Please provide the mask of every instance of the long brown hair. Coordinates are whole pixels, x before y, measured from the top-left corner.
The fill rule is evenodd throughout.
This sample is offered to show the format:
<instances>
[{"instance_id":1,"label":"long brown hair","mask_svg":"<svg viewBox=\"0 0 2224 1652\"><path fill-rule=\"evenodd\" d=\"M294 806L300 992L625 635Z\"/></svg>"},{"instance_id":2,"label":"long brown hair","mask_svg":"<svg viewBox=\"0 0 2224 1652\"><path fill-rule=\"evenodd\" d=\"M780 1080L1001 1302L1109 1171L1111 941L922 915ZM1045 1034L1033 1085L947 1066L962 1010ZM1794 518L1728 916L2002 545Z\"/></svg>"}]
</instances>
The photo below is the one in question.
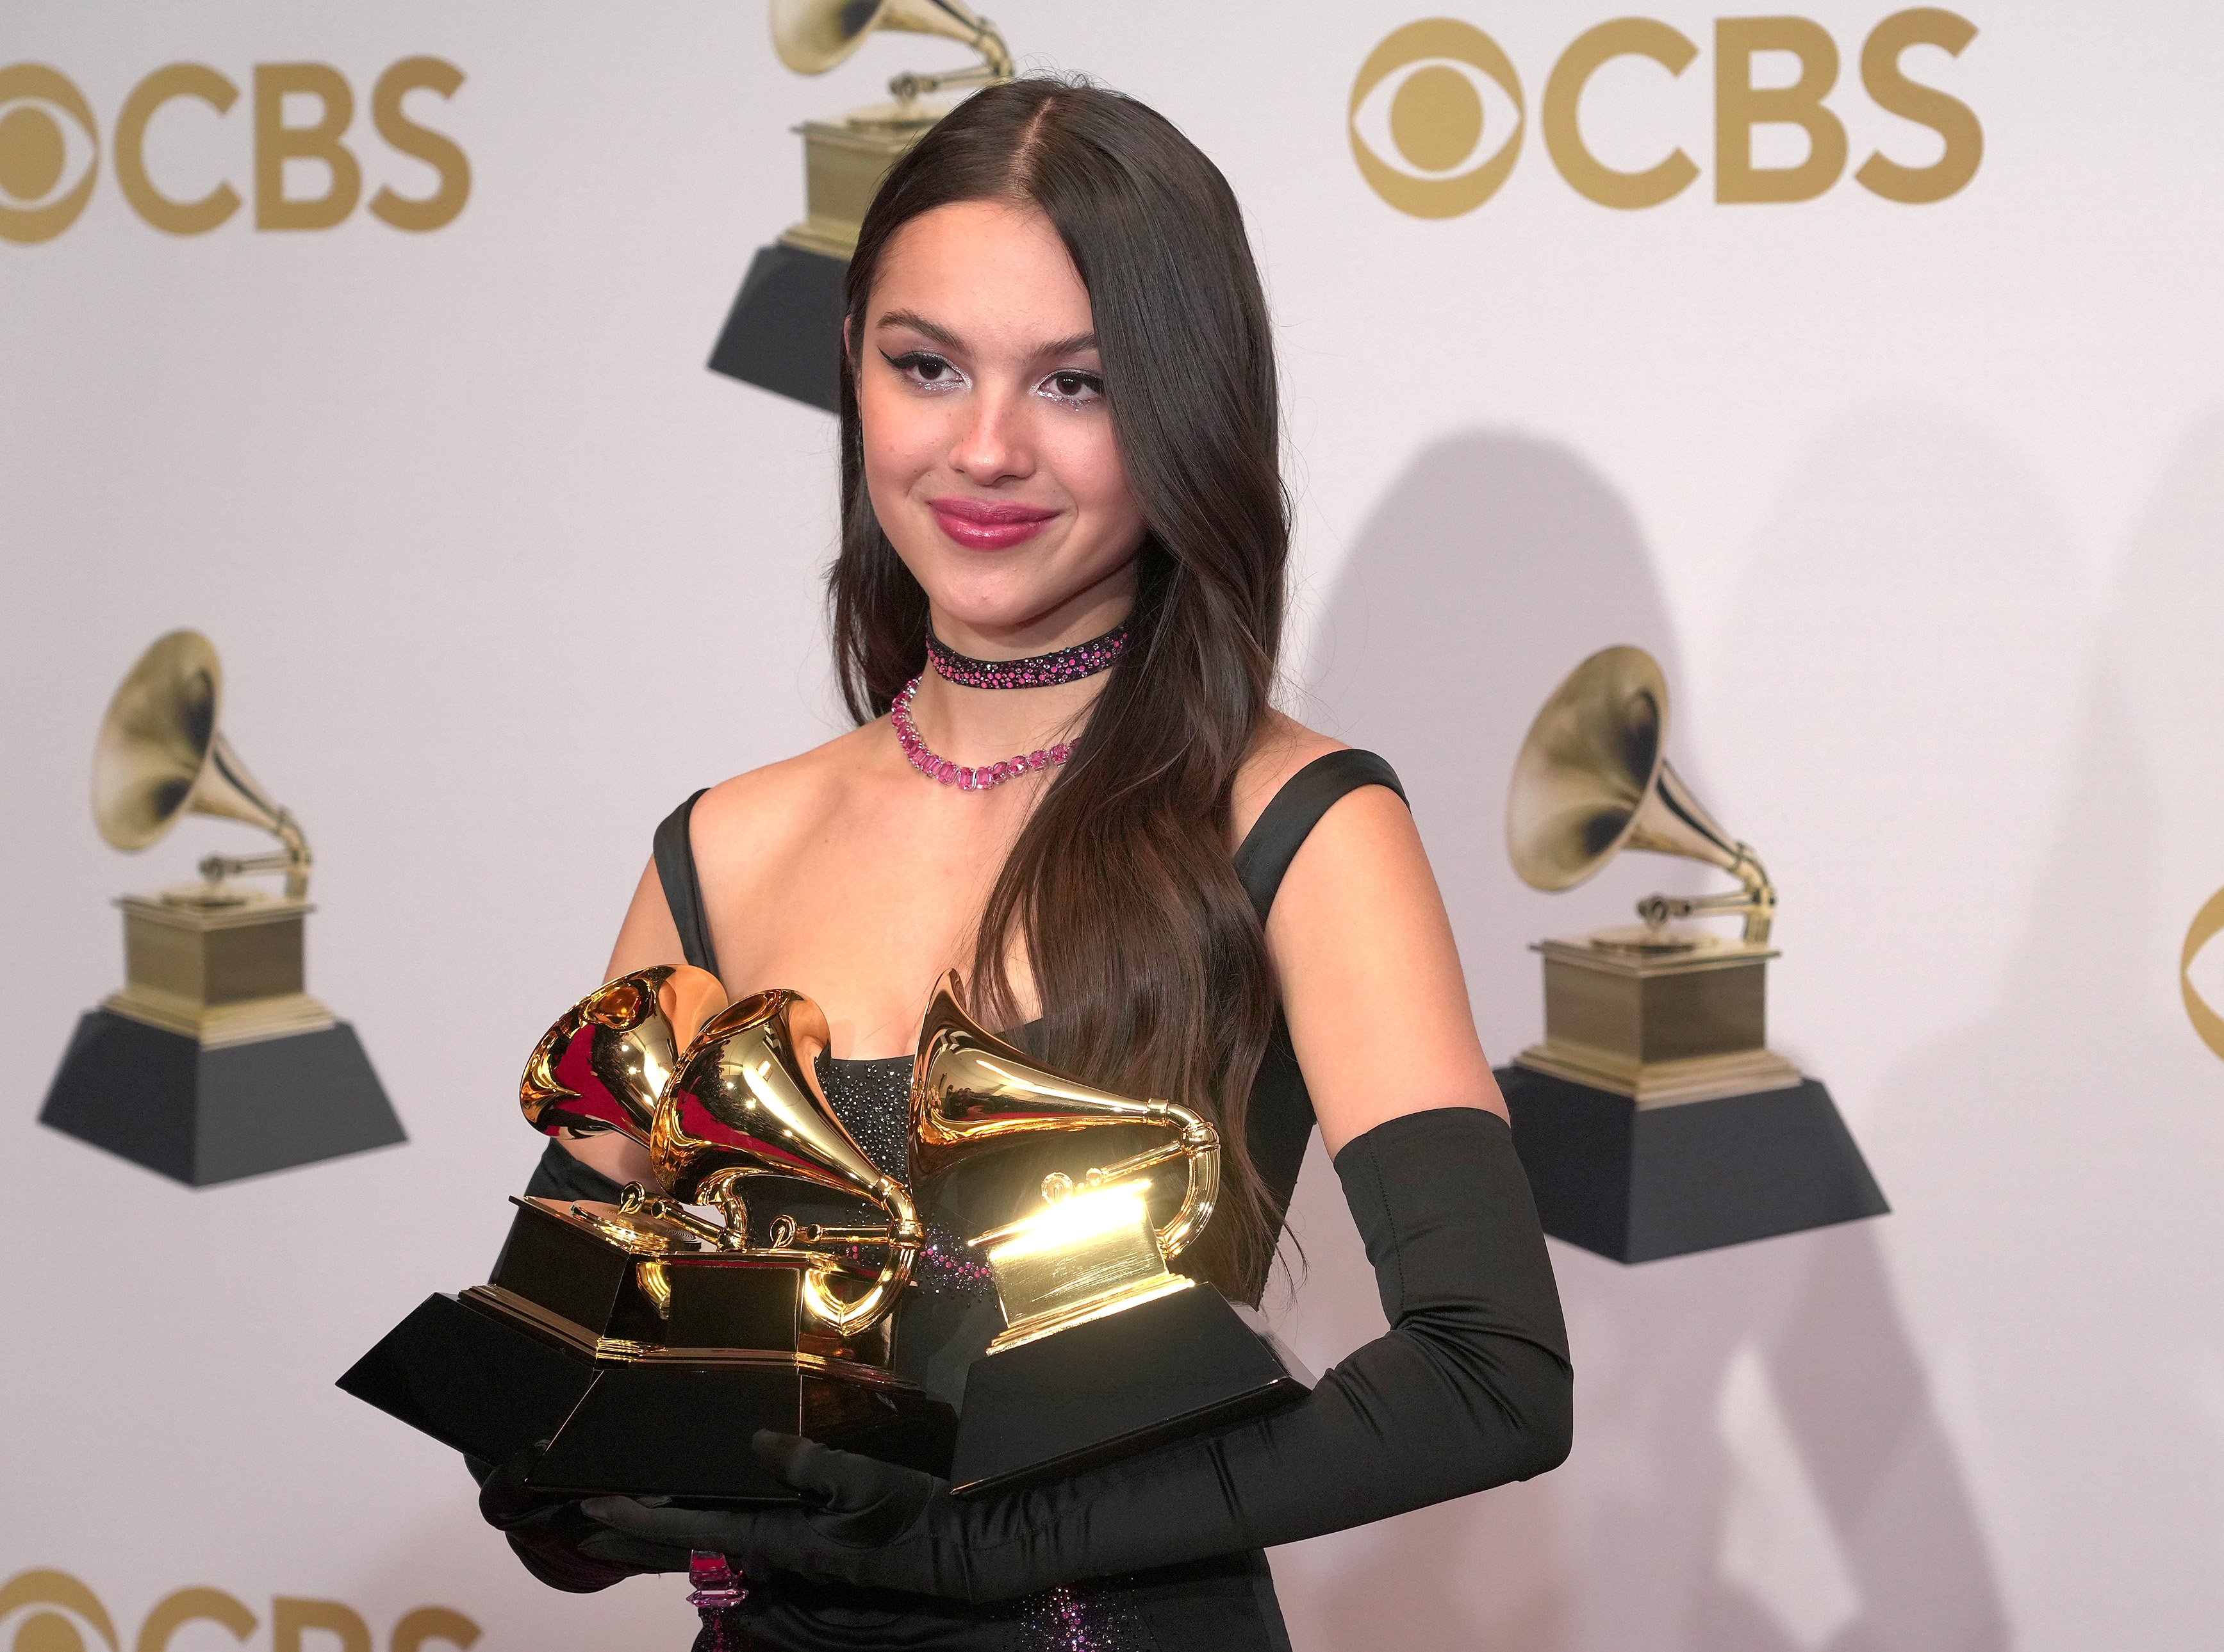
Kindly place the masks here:
<instances>
[{"instance_id":1,"label":"long brown hair","mask_svg":"<svg viewBox=\"0 0 2224 1652\"><path fill-rule=\"evenodd\" d=\"M1248 1097L1273 1026L1276 1000L1260 920L1233 868L1228 845L1234 779L1267 715L1284 612L1289 509L1279 468L1278 383L1266 306L1236 200L1217 168L1166 119L1134 100L1092 86L1031 78L983 89L934 128L891 170L865 218L847 279L844 326L851 363L864 360L863 322L878 267L895 231L917 216L952 202L995 199L1031 203L1056 227L1090 297L1114 432L1147 526L1129 640L1060 770L1021 830L986 901L970 975L974 1012L995 1026L1019 1018L1005 961L1022 943L1044 1013L1039 1044L1046 1060L1108 1087L1183 1101L1216 1120L1223 1138L1223 1202L1185 1267L1248 1298L1262 1285L1282 1212L1271 1209L1246 1143ZM928 600L881 529L868 495L854 368L841 386L842 548L830 578L836 656L847 707L861 724L886 712L895 693L924 667Z\"/></svg>"}]
</instances>

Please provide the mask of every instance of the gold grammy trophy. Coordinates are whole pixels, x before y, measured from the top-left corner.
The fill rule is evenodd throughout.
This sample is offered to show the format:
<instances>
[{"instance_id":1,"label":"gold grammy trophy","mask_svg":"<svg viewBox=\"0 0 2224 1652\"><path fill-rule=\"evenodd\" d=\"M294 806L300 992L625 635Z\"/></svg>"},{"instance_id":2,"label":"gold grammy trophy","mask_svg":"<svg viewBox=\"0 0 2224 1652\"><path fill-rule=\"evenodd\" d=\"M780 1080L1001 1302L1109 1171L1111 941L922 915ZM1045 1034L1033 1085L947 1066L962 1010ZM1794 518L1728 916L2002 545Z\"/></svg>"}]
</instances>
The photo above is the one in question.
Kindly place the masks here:
<instances>
[{"instance_id":1,"label":"gold grammy trophy","mask_svg":"<svg viewBox=\"0 0 2224 1652\"><path fill-rule=\"evenodd\" d=\"M1181 1434L1224 1424L1299 1398L1313 1380L1252 1310L1169 1267L1204 1231L1218 1196L1221 1148L1216 1128L1189 1107L1159 1099L1137 1100L1058 1073L981 1028L962 1009L960 983L953 972L935 992L923 1024L912 1084L911 1180L920 1197L961 1166L1023 1144L1114 1126L1160 1127L1168 1133L1160 1143L1076 1177L1053 1170L1015 1218L967 1241L988 1265L1007 1323L969 1372L950 1477L961 1495L1013 1486L1128 1453ZM1150 1218L1153 1174L1170 1170L1183 1177L1179 1205L1161 1225Z\"/></svg>"},{"instance_id":2,"label":"gold grammy trophy","mask_svg":"<svg viewBox=\"0 0 2224 1652\"><path fill-rule=\"evenodd\" d=\"M890 167L954 106L940 92L989 85L1012 78L1013 59L996 28L960 0L772 0L772 44L784 65L799 74L820 75L845 61L876 31L932 35L959 41L978 54L978 63L936 73L902 73L888 81L889 101L858 109L837 119L806 121L796 130L805 143L806 215L756 254L710 359L711 369L831 412L838 410L842 286L864 216Z\"/></svg>"},{"instance_id":3,"label":"gold grammy trophy","mask_svg":"<svg viewBox=\"0 0 2224 1652\"><path fill-rule=\"evenodd\" d=\"M1546 1231L1627 1262L1671 1255L1883 1212L1885 1204L1824 1088L1766 1047L1765 974L1778 896L1756 851L1726 831L1699 802L1668 760L1669 693L1659 664L1640 648L1602 649L1576 667L1538 712L1517 757L1507 801L1507 845L1514 870L1532 888L1560 892L1585 882L1626 849L1698 860L1737 877L1738 889L1697 896L1650 896L1637 905L1640 922L1574 940L1543 940L1545 1036L1500 1073ZM1677 921L1707 916L1741 918L1741 934L1732 939Z\"/></svg>"},{"instance_id":4,"label":"gold grammy trophy","mask_svg":"<svg viewBox=\"0 0 2224 1652\"><path fill-rule=\"evenodd\" d=\"M548 1440L529 1478L541 1489L660 1494L717 1503L793 1498L748 1449L755 1429L773 1427L938 1472L946 1466L951 1417L892 1370L893 1318L924 1236L906 1186L873 1166L819 1092L812 1063L828 1039L823 1014L802 994L774 990L729 1006L715 978L691 966L656 966L607 983L561 1016L528 1058L519 1093L526 1121L543 1134L618 1132L648 1150L659 1189L633 1183L617 1203L519 1197L509 1236L488 1284L429 1298L341 1379L340 1387L466 1453L498 1462L530 1442ZM777 1218L768 1244L753 1242L743 1189L757 1178L797 1180L866 1199L883 1213L880 1225L828 1230ZM831 1246L881 1250L877 1269L845 1261Z\"/></svg>"},{"instance_id":5,"label":"gold grammy trophy","mask_svg":"<svg viewBox=\"0 0 2224 1652\"><path fill-rule=\"evenodd\" d=\"M196 631L167 634L144 653L116 691L95 743L92 813L110 845L135 853L153 845L188 814L253 825L279 840L278 851L242 858L212 854L199 863L202 880L149 896L124 895L125 985L85 1020L41 1117L47 1123L196 1186L399 1142L404 1136L352 1032L306 991L304 938L311 854L298 822L256 783L221 731L222 670L214 647ZM231 881L244 875L282 874L282 893Z\"/></svg>"}]
</instances>

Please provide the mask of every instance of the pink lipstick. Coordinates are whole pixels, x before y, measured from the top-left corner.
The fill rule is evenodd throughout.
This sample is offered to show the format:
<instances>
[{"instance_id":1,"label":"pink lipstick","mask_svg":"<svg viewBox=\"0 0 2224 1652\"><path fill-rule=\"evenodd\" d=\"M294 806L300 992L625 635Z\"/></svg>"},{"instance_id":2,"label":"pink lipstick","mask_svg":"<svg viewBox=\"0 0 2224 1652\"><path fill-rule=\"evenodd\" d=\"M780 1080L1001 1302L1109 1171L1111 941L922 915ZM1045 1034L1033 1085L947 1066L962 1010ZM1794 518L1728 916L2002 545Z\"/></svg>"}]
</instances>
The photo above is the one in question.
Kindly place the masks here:
<instances>
[{"instance_id":1,"label":"pink lipstick","mask_svg":"<svg viewBox=\"0 0 2224 1652\"><path fill-rule=\"evenodd\" d=\"M930 500L928 503L944 533L955 542L970 548L990 550L1010 548L1033 538L1061 513L1055 510L1010 503L950 497Z\"/></svg>"}]
</instances>

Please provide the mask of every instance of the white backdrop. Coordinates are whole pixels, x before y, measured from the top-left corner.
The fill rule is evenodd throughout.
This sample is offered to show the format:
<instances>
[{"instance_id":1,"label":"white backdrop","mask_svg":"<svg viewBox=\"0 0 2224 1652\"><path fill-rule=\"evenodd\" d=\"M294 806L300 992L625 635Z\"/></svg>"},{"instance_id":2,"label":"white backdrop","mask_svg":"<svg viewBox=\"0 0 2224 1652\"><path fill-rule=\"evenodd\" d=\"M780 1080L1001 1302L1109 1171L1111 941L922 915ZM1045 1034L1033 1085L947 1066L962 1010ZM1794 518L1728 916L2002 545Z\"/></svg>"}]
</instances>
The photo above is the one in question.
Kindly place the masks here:
<instances>
[{"instance_id":1,"label":"white backdrop","mask_svg":"<svg viewBox=\"0 0 2224 1652\"><path fill-rule=\"evenodd\" d=\"M1594 646L1640 642L1670 670L1677 763L1779 882L1773 1041L1831 1086L1896 1210L1880 1221L1629 1269L1556 1245L1579 1373L1576 1454L1551 1478L1275 1554L1295 1643L1583 1651L2214 1645L2224 1624L2224 1073L2180 1005L2179 946L2224 872L2215 649L2224 628L2222 14L2193 4L1987 6L1966 52L1906 61L1976 111L1987 150L1973 183L1934 206L1893 205L1850 181L1798 205L1713 199L1711 9L1652 6L1702 48L1686 74L1614 65L1583 107L1594 148L1632 168L1681 143L1703 176L1666 206L1614 212L1564 184L1534 130L1504 190L1464 217L1408 218L1373 193L1352 159L1344 113L1358 66L1418 8L1000 3L995 16L1025 65L1087 71L1160 107L1223 165L1247 208L1280 328L1301 533L1291 707L1400 767L1451 903L1488 1046L1503 1060L1539 1029L1533 939L1609 922L1674 870L1627 864L1560 899L1521 889L1501 851L1503 779L1535 705ZM484 1646L680 1643L692 1622L671 1578L577 1599L539 1589L479 1524L452 1457L330 1387L336 1374L425 1293L481 1278L534 1149L509 1100L530 1041L597 973L657 819L689 790L831 731L817 579L832 540L832 421L702 368L749 253L801 212L798 122L870 101L888 73L957 60L941 43L881 40L823 81L780 69L755 3L318 9L233 0L155 10L12 0L0 59L60 69L95 112L101 168L82 217L41 244L0 244L0 907L11 1040L0 1118L23 1235L6 1270L0 1573L58 1567L92 1590L127 1644L156 1599L191 1585L237 1597L271 1649L276 1597L343 1602L384 1647L395 1620L428 1603L467 1614ZM157 633L202 628L224 655L230 736L317 846L310 985L360 1031L412 1136L407 1147L195 1193L33 1123L73 1020L120 979L116 893L173 883L232 829L194 822L138 864L104 848L85 807L91 736L117 676ZM389 63L428 54L464 71L460 90L407 106L468 154L472 193L452 224L408 235L359 210L331 230L257 231L252 205L255 64L329 63L352 85L366 193L433 186L372 132L370 87ZM165 235L133 213L113 174L117 113L146 73L179 60L210 65L242 89L231 114L174 104L149 129L148 170L179 199L228 178L250 205L204 236ZM1317 1154L1295 1213L1311 1274L1278 1300L1305 1353L1324 1364L1381 1328L1371 1278ZM1889 8L1810 3L1846 63L1833 96L1853 142L1920 165L1937 143L1861 95L1859 45ZM1506 48L1535 108L1551 62L1609 8L1460 7ZM2194 963L2224 1009L2224 949ZM176 1648L233 1644L202 1622Z\"/></svg>"}]
</instances>

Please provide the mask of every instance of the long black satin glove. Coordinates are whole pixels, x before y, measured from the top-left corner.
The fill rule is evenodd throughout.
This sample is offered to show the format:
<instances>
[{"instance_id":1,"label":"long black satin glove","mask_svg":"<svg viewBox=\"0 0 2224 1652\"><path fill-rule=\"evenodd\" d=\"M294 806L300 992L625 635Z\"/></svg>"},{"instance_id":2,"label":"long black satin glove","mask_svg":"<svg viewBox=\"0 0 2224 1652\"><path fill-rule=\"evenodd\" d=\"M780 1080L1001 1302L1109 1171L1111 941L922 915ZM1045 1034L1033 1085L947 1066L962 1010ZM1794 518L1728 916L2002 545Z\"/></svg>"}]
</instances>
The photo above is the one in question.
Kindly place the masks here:
<instances>
[{"instance_id":1,"label":"long black satin glove","mask_svg":"<svg viewBox=\"0 0 2224 1652\"><path fill-rule=\"evenodd\" d=\"M1335 1165L1374 1269L1390 1331L1336 1366L1299 1405L1217 1435L1184 1441L1052 1485L981 1500L955 1500L942 1480L780 1434L759 1434L757 1452L808 1500L804 1509L706 1512L648 1506L629 1498L589 1499L585 1513L638 1540L728 1554L745 1567L979 1602L1012 1598L1080 1579L1138 1571L1316 1536L1536 1474L1564 1461L1570 1441L1570 1371L1559 1303L1531 1195L1504 1120L1476 1109L1444 1109L1393 1119L1345 1146Z\"/></svg>"},{"instance_id":2,"label":"long black satin glove","mask_svg":"<svg viewBox=\"0 0 2224 1652\"><path fill-rule=\"evenodd\" d=\"M637 1573L688 1571L689 1553L613 1530L583 1514L578 1497L540 1492L527 1485L527 1477L548 1446L545 1440L527 1447L499 1467L466 1459L480 1482L480 1510L488 1523L502 1531L520 1560L536 1579L552 1587L573 1592L594 1592Z\"/></svg>"}]
</instances>

